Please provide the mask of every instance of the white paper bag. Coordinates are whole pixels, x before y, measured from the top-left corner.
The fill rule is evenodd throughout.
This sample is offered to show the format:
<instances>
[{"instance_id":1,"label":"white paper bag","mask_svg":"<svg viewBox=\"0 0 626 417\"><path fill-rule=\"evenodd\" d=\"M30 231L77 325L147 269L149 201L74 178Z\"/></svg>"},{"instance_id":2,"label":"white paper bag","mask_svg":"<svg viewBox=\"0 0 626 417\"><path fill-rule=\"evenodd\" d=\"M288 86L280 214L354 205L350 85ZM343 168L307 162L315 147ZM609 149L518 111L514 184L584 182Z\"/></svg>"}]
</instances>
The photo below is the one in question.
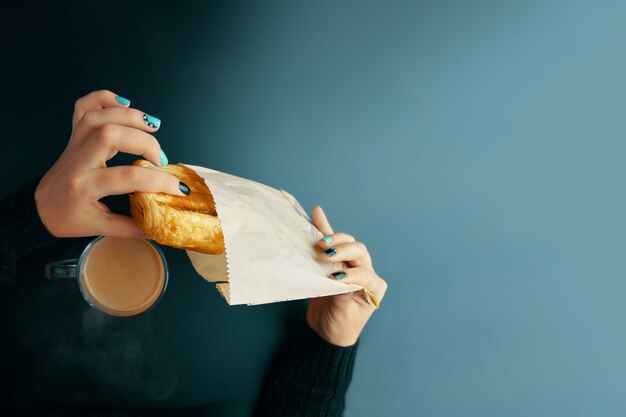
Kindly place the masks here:
<instances>
[{"instance_id":1,"label":"white paper bag","mask_svg":"<svg viewBox=\"0 0 626 417\"><path fill-rule=\"evenodd\" d=\"M216 209L221 224L226 250L223 255L210 255L186 251L197 272L208 281L215 282L219 291L230 305L245 304L259 304L332 295L357 291L362 291L362 295L369 303L378 304L368 291L357 285L342 283L328 278L328 274L342 269L344 265L322 263L315 258L314 244L323 237L293 196L260 183L206 168L187 165L202 176L214 197Z\"/></svg>"}]
</instances>

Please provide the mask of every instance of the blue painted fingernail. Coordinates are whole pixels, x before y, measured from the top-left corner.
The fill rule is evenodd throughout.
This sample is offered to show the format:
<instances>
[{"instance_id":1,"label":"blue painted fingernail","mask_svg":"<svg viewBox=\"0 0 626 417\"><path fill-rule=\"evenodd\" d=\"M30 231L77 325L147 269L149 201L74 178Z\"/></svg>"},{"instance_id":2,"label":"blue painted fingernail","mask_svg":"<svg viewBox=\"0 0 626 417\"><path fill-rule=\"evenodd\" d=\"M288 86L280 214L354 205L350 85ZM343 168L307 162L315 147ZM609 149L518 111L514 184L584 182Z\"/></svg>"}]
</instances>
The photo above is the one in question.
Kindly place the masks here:
<instances>
[{"instance_id":1,"label":"blue painted fingernail","mask_svg":"<svg viewBox=\"0 0 626 417\"><path fill-rule=\"evenodd\" d=\"M340 280L344 279L346 276L347 275L343 272L336 272L331 274L335 279Z\"/></svg>"},{"instance_id":2,"label":"blue painted fingernail","mask_svg":"<svg viewBox=\"0 0 626 417\"><path fill-rule=\"evenodd\" d=\"M120 96L116 96L115 98L117 102L125 106L127 106L130 104L130 100L129 100L125 98Z\"/></svg>"},{"instance_id":3,"label":"blue painted fingernail","mask_svg":"<svg viewBox=\"0 0 626 417\"><path fill-rule=\"evenodd\" d=\"M326 236L321 239L322 240L326 242L326 244L330 244L333 240L334 239L330 236Z\"/></svg>"},{"instance_id":4,"label":"blue painted fingernail","mask_svg":"<svg viewBox=\"0 0 626 417\"><path fill-rule=\"evenodd\" d=\"M184 183L183 182L179 182L179 187L180 191L184 193L185 195L189 195L191 192L190 188Z\"/></svg>"},{"instance_id":5,"label":"blue painted fingernail","mask_svg":"<svg viewBox=\"0 0 626 417\"><path fill-rule=\"evenodd\" d=\"M160 162L162 166L165 166L169 164L168 159L165 153L161 149L160 158Z\"/></svg>"},{"instance_id":6,"label":"blue painted fingernail","mask_svg":"<svg viewBox=\"0 0 626 417\"><path fill-rule=\"evenodd\" d=\"M337 252L335 248L330 248L322 251L330 257L334 256L336 253Z\"/></svg>"},{"instance_id":7,"label":"blue painted fingernail","mask_svg":"<svg viewBox=\"0 0 626 417\"><path fill-rule=\"evenodd\" d=\"M147 115L149 114L144 114L143 117L144 123L149 126L153 128L159 128L161 124L161 120L153 116Z\"/></svg>"}]
</instances>

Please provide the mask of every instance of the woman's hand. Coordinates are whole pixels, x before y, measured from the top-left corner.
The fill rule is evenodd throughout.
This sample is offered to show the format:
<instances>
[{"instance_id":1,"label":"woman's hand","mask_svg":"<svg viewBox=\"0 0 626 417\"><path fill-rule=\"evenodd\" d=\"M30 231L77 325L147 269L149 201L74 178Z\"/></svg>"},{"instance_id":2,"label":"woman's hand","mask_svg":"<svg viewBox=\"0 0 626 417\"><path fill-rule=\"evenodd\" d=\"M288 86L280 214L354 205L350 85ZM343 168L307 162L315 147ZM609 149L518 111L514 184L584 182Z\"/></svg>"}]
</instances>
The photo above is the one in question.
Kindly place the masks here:
<instances>
[{"instance_id":1,"label":"woman's hand","mask_svg":"<svg viewBox=\"0 0 626 417\"><path fill-rule=\"evenodd\" d=\"M321 207L315 207L312 214L314 223L325 236L318 244L319 260L332 263L343 261L348 267L332 274L330 278L339 280L347 284L356 284L368 289L380 302L383 298L387 288L386 282L375 273L369 253L365 245L356 241L352 236L341 233L334 233ZM309 299L307 315L307 324L326 341L337 346L350 346L356 343L360 334L375 308L364 300L357 292L332 296Z\"/></svg>"},{"instance_id":2,"label":"woman's hand","mask_svg":"<svg viewBox=\"0 0 626 417\"><path fill-rule=\"evenodd\" d=\"M131 193L135 191L160 192L182 196L179 179L167 173L142 167L131 166L107 167L106 162L119 152L142 155L157 166L167 165L167 159L158 142L152 134L158 130L160 120L135 109L129 108L130 101L104 90L94 92L78 100L75 105L72 133L67 147L58 160L40 181L35 193L37 209L42 221L52 235L59 237L73 237L99 235L126 237L142 237L142 232L130 217L114 214L99 200L105 196Z\"/></svg>"}]
</instances>

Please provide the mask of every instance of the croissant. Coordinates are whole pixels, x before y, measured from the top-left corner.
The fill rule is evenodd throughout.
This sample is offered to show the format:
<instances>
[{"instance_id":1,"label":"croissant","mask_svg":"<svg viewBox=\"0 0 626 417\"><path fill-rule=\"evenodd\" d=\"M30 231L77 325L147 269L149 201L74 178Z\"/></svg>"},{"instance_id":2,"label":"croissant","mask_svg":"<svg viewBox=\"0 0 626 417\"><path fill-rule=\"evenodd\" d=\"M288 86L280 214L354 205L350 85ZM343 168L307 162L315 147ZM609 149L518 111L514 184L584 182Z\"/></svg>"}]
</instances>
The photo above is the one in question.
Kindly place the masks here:
<instances>
[{"instance_id":1,"label":"croissant","mask_svg":"<svg viewBox=\"0 0 626 417\"><path fill-rule=\"evenodd\" d=\"M224 240L220 222L218 218L213 197L203 178L191 169L182 165L169 165L162 167L158 167L146 160L137 160L132 165L165 171L175 176L190 188L191 192L189 196L176 196L162 193L136 192L130 195L130 203L131 213L135 221L143 231L146 237L164 245L209 254L219 254L225 252Z\"/></svg>"}]
</instances>

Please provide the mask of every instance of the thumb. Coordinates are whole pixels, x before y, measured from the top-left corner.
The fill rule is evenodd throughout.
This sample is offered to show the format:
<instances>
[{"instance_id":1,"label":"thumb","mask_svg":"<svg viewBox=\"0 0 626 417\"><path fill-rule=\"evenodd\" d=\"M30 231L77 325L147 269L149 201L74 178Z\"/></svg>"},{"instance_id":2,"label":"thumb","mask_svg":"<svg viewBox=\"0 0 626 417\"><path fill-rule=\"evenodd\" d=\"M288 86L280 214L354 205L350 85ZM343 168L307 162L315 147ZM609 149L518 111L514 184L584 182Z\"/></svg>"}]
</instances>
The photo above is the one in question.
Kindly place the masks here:
<instances>
[{"instance_id":1,"label":"thumb","mask_svg":"<svg viewBox=\"0 0 626 417\"><path fill-rule=\"evenodd\" d=\"M101 225L100 232L103 236L109 236L125 238L144 238L144 234L143 232L131 217L111 213L106 215L103 219L103 224Z\"/></svg>"},{"instance_id":2,"label":"thumb","mask_svg":"<svg viewBox=\"0 0 626 417\"><path fill-rule=\"evenodd\" d=\"M323 210L320 206L313 207L312 213L313 221L316 227L325 235L330 235L334 233L334 232Z\"/></svg>"}]
</instances>

